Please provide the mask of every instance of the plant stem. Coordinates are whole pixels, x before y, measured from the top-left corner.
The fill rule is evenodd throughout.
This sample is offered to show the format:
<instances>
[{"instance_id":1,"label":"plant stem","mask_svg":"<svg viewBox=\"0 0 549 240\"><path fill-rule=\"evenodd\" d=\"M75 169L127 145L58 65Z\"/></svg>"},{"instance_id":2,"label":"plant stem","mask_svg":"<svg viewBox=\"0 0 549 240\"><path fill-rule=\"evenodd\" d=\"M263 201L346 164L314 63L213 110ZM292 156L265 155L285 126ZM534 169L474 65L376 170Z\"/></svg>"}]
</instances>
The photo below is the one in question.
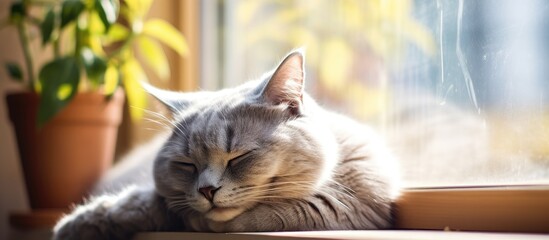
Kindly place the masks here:
<instances>
[{"instance_id":1,"label":"plant stem","mask_svg":"<svg viewBox=\"0 0 549 240\"><path fill-rule=\"evenodd\" d=\"M54 54L55 58L59 58L61 54L60 51L60 41L59 37L53 40L53 46Z\"/></svg>"},{"instance_id":2,"label":"plant stem","mask_svg":"<svg viewBox=\"0 0 549 240\"><path fill-rule=\"evenodd\" d=\"M38 27L40 27L41 23L40 19L36 18L37 17L28 16L24 19L30 23Z\"/></svg>"},{"instance_id":3,"label":"plant stem","mask_svg":"<svg viewBox=\"0 0 549 240\"><path fill-rule=\"evenodd\" d=\"M61 18L60 9L61 8L56 5L52 7L52 9L54 13L54 29L57 29L57 33L55 37L55 34L52 42L54 55L56 59L60 57L61 53L60 47L60 43L62 35L62 32L60 28Z\"/></svg>"},{"instance_id":4,"label":"plant stem","mask_svg":"<svg viewBox=\"0 0 549 240\"><path fill-rule=\"evenodd\" d=\"M17 25L18 32L22 46L24 55L24 59L27 67L28 82L29 84L28 86L31 91L37 90L35 88L35 82L36 80L34 75L32 57L30 51L29 41L28 37L26 33L26 27L24 21L19 21Z\"/></svg>"},{"instance_id":5,"label":"plant stem","mask_svg":"<svg viewBox=\"0 0 549 240\"><path fill-rule=\"evenodd\" d=\"M75 28L74 32L75 36L75 42L74 57L75 55L76 59L80 59L77 57L80 55L81 47L82 47L81 42L82 41L81 36L81 30L79 22L79 19L77 19L75 23Z\"/></svg>"}]
</instances>

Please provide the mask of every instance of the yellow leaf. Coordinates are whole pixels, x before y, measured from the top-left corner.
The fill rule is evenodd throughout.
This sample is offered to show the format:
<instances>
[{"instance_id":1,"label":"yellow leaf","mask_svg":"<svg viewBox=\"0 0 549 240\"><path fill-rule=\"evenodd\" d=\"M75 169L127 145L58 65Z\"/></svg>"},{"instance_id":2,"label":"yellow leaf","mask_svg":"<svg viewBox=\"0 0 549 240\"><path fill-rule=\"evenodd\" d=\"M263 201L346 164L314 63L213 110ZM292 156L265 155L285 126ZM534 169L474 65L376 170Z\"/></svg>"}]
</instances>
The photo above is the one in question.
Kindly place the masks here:
<instances>
[{"instance_id":1,"label":"yellow leaf","mask_svg":"<svg viewBox=\"0 0 549 240\"><path fill-rule=\"evenodd\" d=\"M188 47L187 42L184 37L179 31L166 21L159 19L153 19L148 21L144 24L143 33L160 41L168 46L174 50L179 54L183 56L187 55L189 51Z\"/></svg>"},{"instance_id":2,"label":"yellow leaf","mask_svg":"<svg viewBox=\"0 0 549 240\"><path fill-rule=\"evenodd\" d=\"M88 23L88 29L89 29L91 34L98 35L100 35L104 33L105 32L105 28L104 25L97 12L93 11L90 15Z\"/></svg>"},{"instance_id":3,"label":"yellow leaf","mask_svg":"<svg viewBox=\"0 0 549 240\"><path fill-rule=\"evenodd\" d=\"M104 78L104 90L106 95L109 95L113 94L115 90L116 90L119 83L119 74L116 67L112 65L109 65L106 70Z\"/></svg>"},{"instance_id":4,"label":"yellow leaf","mask_svg":"<svg viewBox=\"0 0 549 240\"><path fill-rule=\"evenodd\" d=\"M36 81L34 85L34 89L35 93L40 94L41 94L42 90L42 86L41 81Z\"/></svg>"},{"instance_id":5,"label":"yellow leaf","mask_svg":"<svg viewBox=\"0 0 549 240\"><path fill-rule=\"evenodd\" d=\"M353 53L347 43L342 38L335 38L328 40L322 45L321 50L322 57L319 62L320 76L321 81L324 86L335 91L339 91L343 89L347 83L347 79L351 69L353 58Z\"/></svg>"},{"instance_id":6,"label":"yellow leaf","mask_svg":"<svg viewBox=\"0 0 549 240\"><path fill-rule=\"evenodd\" d=\"M269 19L265 21L275 21L280 24L280 23L284 23L289 24L294 23L298 20L304 17L305 13L303 9L297 8L289 8L282 11L278 11Z\"/></svg>"},{"instance_id":7,"label":"yellow leaf","mask_svg":"<svg viewBox=\"0 0 549 240\"><path fill-rule=\"evenodd\" d=\"M360 5L361 3L357 1L340 1L341 6L342 10L345 15L344 20L346 24L345 28L346 27L350 29L360 29L363 23L364 24L365 23L364 14L363 10Z\"/></svg>"},{"instance_id":8,"label":"yellow leaf","mask_svg":"<svg viewBox=\"0 0 549 240\"><path fill-rule=\"evenodd\" d=\"M129 35L129 30L124 26L118 23L114 23L110 28L105 39L106 44L110 44L116 42L125 40Z\"/></svg>"},{"instance_id":9,"label":"yellow leaf","mask_svg":"<svg viewBox=\"0 0 549 240\"><path fill-rule=\"evenodd\" d=\"M130 115L133 121L137 121L142 119L144 114L144 110L146 106L147 102L147 95L141 86L140 81L147 82L147 78L141 67L137 61L132 59L126 62L121 68L123 82L130 108Z\"/></svg>"},{"instance_id":10,"label":"yellow leaf","mask_svg":"<svg viewBox=\"0 0 549 240\"><path fill-rule=\"evenodd\" d=\"M170 77L170 73L169 64L166 56L161 46L156 42L147 37L143 36L138 39L137 44L138 44L140 52L143 56L145 61L156 73L162 79L167 79Z\"/></svg>"},{"instance_id":11,"label":"yellow leaf","mask_svg":"<svg viewBox=\"0 0 549 240\"><path fill-rule=\"evenodd\" d=\"M128 7L129 11L133 17L142 17L146 15L149 10L150 6L151 6L152 0L126 0L124 1Z\"/></svg>"},{"instance_id":12,"label":"yellow leaf","mask_svg":"<svg viewBox=\"0 0 549 240\"><path fill-rule=\"evenodd\" d=\"M254 15L255 14L259 12L259 8L265 3L261 1L244 1L239 4L237 4L237 13L236 15L238 22L245 24L246 24L251 20Z\"/></svg>"},{"instance_id":13,"label":"yellow leaf","mask_svg":"<svg viewBox=\"0 0 549 240\"><path fill-rule=\"evenodd\" d=\"M100 36L90 36L88 39L88 45L91 50L96 54L100 56L106 56L106 54L103 49L101 42L101 39L98 37Z\"/></svg>"}]
</instances>

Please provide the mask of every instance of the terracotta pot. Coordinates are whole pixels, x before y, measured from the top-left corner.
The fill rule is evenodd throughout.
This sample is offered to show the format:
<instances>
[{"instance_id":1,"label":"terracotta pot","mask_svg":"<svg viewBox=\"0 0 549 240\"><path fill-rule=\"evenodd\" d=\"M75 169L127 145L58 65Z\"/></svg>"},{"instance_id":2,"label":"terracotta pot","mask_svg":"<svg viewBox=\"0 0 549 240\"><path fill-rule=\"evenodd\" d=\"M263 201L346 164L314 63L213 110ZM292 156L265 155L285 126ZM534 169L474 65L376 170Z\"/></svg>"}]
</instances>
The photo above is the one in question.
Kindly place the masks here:
<instances>
[{"instance_id":1,"label":"terracotta pot","mask_svg":"<svg viewBox=\"0 0 549 240\"><path fill-rule=\"evenodd\" d=\"M109 102L101 93L80 93L56 116L39 130L37 126L37 111L40 97L33 93L25 93L7 94L7 100L10 119L14 126L30 204L33 209L40 208L66 208L72 204L82 201L93 185L107 169L111 166L115 149L118 126L121 122L124 94L120 89Z\"/></svg>"}]
</instances>

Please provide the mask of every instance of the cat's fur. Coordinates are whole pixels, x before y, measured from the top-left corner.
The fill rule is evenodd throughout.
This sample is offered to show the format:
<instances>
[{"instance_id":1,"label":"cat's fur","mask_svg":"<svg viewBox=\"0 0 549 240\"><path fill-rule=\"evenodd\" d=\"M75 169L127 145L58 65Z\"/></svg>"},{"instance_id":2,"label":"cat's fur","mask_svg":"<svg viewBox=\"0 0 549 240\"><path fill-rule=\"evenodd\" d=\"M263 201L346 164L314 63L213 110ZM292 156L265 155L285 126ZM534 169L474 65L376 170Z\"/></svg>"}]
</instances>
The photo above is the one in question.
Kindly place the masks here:
<instances>
[{"instance_id":1,"label":"cat's fur","mask_svg":"<svg viewBox=\"0 0 549 240\"><path fill-rule=\"evenodd\" d=\"M100 196L77 208L58 223L54 230L56 239L125 239L140 231L212 231L216 232L306 230L362 229L383 229L391 226L391 202L398 193L398 174L395 162L379 137L370 129L344 116L322 109L303 90L305 77L303 52L298 50L289 54L276 69L259 80L250 82L239 87L216 92L174 93L148 87L150 92L174 111L173 131L156 141L153 153L157 155L153 167L155 185L128 188L117 194Z\"/></svg>"}]
</instances>

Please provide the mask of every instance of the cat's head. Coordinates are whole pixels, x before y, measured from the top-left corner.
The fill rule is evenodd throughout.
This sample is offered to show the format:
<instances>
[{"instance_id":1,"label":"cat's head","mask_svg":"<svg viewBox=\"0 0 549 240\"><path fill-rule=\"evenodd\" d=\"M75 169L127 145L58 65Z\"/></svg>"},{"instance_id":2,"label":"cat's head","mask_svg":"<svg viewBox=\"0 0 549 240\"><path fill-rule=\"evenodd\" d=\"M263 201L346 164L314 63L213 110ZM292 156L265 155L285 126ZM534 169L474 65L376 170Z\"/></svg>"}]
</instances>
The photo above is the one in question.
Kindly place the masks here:
<instances>
[{"instance_id":1,"label":"cat's head","mask_svg":"<svg viewBox=\"0 0 549 240\"><path fill-rule=\"evenodd\" d=\"M323 124L321 113L316 104L304 94L304 57L302 51L297 50L289 54L274 71L265 75L262 79L248 83L236 88L213 92L179 93L170 92L147 87L153 95L168 106L174 112L173 133L159 153L155 163L154 175L158 193L166 198L169 208L176 212L187 212L191 210L204 214L207 218L217 221L229 220L257 204L263 202L268 203L279 198L298 198L312 193L314 189L328 179L335 164L337 151L333 137Z\"/></svg>"}]
</instances>

